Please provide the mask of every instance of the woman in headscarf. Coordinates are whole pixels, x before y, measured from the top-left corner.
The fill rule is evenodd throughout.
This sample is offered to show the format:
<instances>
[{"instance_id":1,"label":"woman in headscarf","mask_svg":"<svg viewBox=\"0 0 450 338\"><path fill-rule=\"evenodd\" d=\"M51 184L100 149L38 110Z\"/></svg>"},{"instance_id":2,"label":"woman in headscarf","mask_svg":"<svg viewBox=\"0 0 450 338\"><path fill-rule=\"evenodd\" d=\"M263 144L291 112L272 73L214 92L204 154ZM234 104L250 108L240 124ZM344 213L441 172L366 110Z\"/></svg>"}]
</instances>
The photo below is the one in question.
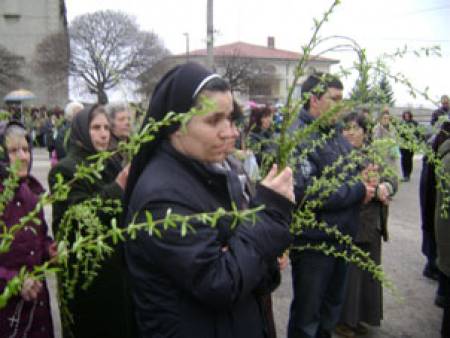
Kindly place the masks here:
<instances>
[{"instance_id":1,"label":"woman in headscarf","mask_svg":"<svg viewBox=\"0 0 450 338\"><path fill-rule=\"evenodd\" d=\"M119 245L115 248L114 253L101 262L101 267L91 285L85 290L80 287L85 280L79 276L73 299L64 299L67 303L74 322L71 328L64 319L64 336L69 336L69 330L78 338L101 337L116 338L132 337L131 313L126 284L125 272L123 268L123 248ZM76 166L81 164L88 165L92 160L88 157L108 149L110 138L109 124L105 110L102 106L95 105L80 112L75 116L71 126L68 154L49 172L49 185L53 189L58 174L62 175L65 183L73 179L76 171ZM121 199L128 175L128 167L119 172L107 161L99 179L92 182L88 179L76 180L72 185L66 200L56 202L53 206L53 230L57 238L67 231L60 223L67 209L71 206L99 196L102 200ZM70 224L68 239L74 241L76 232L80 230L77 223ZM99 213L99 217L103 225L109 226L114 215ZM67 269L74 269L74 266L82 264L75 256L70 256Z\"/></svg>"},{"instance_id":2,"label":"woman in headscarf","mask_svg":"<svg viewBox=\"0 0 450 338\"><path fill-rule=\"evenodd\" d=\"M44 191L43 187L30 173L32 162L31 139L27 134L24 126L19 122L8 122L0 141L2 149L0 168L0 193L4 192L3 180L9 177L6 168L13 163L18 163L18 171L19 181L13 197L7 204L1 216L1 223L8 228L19 223L20 219L35 209L40 196ZM48 289L45 281L27 278L22 286L20 295L11 298L4 309L0 309L0 332L2 337L16 337L44 338L53 337L53 328ZM47 236L47 226L42 209L38 215L39 224L30 221L20 230L16 232L9 251L0 255L0 293L4 291L7 282L17 275L23 266L30 272L34 267L45 263L56 255L56 246L51 238Z\"/></svg>"},{"instance_id":3,"label":"woman in headscarf","mask_svg":"<svg viewBox=\"0 0 450 338\"><path fill-rule=\"evenodd\" d=\"M204 98L215 104L213 111L192 117L184 129L174 125L159 131L152 142L143 145L132 163L124 203L126 224L146 221L146 213L151 213L155 220L164 218L169 210L175 214L188 215L205 212L213 212L222 207L229 211L234 203L237 207L265 205L265 209L257 213L256 225L243 222L233 227L230 217L220 219L215 227L199 221L190 222L194 230L183 236L179 227L165 231L160 227L161 237L152 236L146 231L139 232L136 239L126 242L126 259L131 279L131 287L139 333L139 337L265 337L267 333L259 299L261 294L270 293L279 283L279 271L277 258L290 243L289 225L293 206L293 187L291 170L287 168L277 175L276 166L256 188L256 197L247 200L238 176L224 161L238 135L234 122L232 94L228 83L198 64L190 63L174 67L157 84L144 124L151 119L159 121L171 111L181 115L195 106L199 106Z\"/></svg>"}]
</instances>

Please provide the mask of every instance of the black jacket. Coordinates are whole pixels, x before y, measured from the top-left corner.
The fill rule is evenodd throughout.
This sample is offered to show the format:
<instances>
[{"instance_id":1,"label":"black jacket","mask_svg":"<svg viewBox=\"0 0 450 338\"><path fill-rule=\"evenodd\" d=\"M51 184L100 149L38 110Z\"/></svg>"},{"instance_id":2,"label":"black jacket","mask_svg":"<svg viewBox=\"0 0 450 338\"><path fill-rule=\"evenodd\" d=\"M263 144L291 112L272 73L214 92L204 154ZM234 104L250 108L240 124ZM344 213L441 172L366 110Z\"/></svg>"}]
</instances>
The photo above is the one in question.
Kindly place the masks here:
<instances>
[{"instance_id":1,"label":"black jacket","mask_svg":"<svg viewBox=\"0 0 450 338\"><path fill-rule=\"evenodd\" d=\"M346 179L342 185L325 199L322 206L317 210L315 210L317 220L326 222L328 226L336 226L344 234L354 236L360 222L359 215L361 205L365 196L365 186L361 181L349 183L358 172L347 172ZM314 148L307 156L306 160L299 162L295 175L295 193L297 201L301 201L305 198L305 194L308 187L312 185L314 178L318 178L322 177L322 173L325 168L332 165L340 157L351 153L352 147L343 136L341 131L337 128L334 135L323 144ZM315 229L305 229L299 237L295 239L296 244L302 244L313 241L335 241L334 237L330 236L319 230ZM298 121L293 124L293 129L302 128L313 122L314 119L304 109L300 113ZM300 151L305 147L311 147L312 141L320 139L321 133L320 131L310 135L310 138L298 146ZM343 171L338 168L337 172L330 174L329 179ZM307 196L306 200L314 199L317 196ZM325 134L331 130L323 130Z\"/></svg>"},{"instance_id":2,"label":"black jacket","mask_svg":"<svg viewBox=\"0 0 450 338\"><path fill-rule=\"evenodd\" d=\"M98 270L97 275L86 291L81 286L84 280L80 275L75 291L74 299L65 299L75 323L71 329L75 338L95 338L99 337L118 338L136 337L133 328L134 321L132 317L131 300L127 287L123 253L123 247L119 243L112 254L101 261L101 266ZM107 161L104 169L101 173L102 177L91 181L87 179L77 180L72 186L66 200L55 202L53 206L53 231L56 236L60 235L60 221L69 207L76 204L98 196L103 200L120 199L124 193L115 181L118 171ZM72 142L67 155L52 168L49 174L49 185L52 190L56 180L56 176L60 173L66 183L74 178L77 165L83 164L87 165L92 161L87 158L94 153L81 146L77 142ZM111 224L111 218L118 215L99 213L98 215L103 225L107 226ZM69 256L67 269L72 269L81 263L73 256ZM68 234L69 241L73 241L76 233L72 230ZM63 331L63 337L70 337L66 325ZM78 230L77 222L73 223L73 229ZM71 137L75 137L76 133L71 130ZM84 126L85 132L88 133L88 127ZM83 110L78 114L84 114ZM59 282L65 282L60 278Z\"/></svg>"},{"instance_id":3,"label":"black jacket","mask_svg":"<svg viewBox=\"0 0 450 338\"><path fill-rule=\"evenodd\" d=\"M258 186L255 198L250 201L250 208L264 203L266 209L258 213L258 219L255 225L239 224L234 228L230 227L230 220L222 219L215 228L197 221L192 223L195 233L189 232L183 237L178 229L163 231L160 238L143 231L138 234L137 239L126 243L126 260L130 275L140 337L209 337L249 338L265 337L265 325L257 295L271 292L279 282L279 273L275 260L290 243L289 225L293 205L286 199L262 186ZM232 201L241 206L242 191L238 177L231 171L221 171L187 158L179 153L167 142L163 142L140 176L131 196L127 217L128 221L137 214L137 221L145 221L145 211L150 211L154 219L162 219L170 207L172 212L184 215L214 211L220 207L230 210Z\"/></svg>"},{"instance_id":4,"label":"black jacket","mask_svg":"<svg viewBox=\"0 0 450 338\"><path fill-rule=\"evenodd\" d=\"M56 152L57 159L59 160L63 159L66 155L67 154L68 138L70 131L70 127L71 123L69 121L65 121L58 129L56 137L53 142L54 144L54 148Z\"/></svg>"}]
</instances>

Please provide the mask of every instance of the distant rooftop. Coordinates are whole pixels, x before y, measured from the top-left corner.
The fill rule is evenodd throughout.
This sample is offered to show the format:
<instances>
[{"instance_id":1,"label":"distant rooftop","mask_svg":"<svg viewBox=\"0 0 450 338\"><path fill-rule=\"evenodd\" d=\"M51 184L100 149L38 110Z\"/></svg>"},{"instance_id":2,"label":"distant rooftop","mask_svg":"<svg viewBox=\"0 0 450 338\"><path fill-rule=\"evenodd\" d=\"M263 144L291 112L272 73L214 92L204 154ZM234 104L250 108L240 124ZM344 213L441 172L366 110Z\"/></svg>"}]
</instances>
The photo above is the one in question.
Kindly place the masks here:
<instances>
[{"instance_id":1,"label":"distant rooftop","mask_svg":"<svg viewBox=\"0 0 450 338\"><path fill-rule=\"evenodd\" d=\"M269 59L298 60L302 54L296 52L278 49L273 47L269 47L251 44L243 42L235 42L232 43L214 47L214 56L227 56L238 55L241 57ZM200 49L188 52L190 56L207 56L207 49ZM309 59L314 59L318 61L333 63L339 63L339 60L321 57L316 57L312 55ZM179 54L176 56L182 56L186 54Z\"/></svg>"}]
</instances>

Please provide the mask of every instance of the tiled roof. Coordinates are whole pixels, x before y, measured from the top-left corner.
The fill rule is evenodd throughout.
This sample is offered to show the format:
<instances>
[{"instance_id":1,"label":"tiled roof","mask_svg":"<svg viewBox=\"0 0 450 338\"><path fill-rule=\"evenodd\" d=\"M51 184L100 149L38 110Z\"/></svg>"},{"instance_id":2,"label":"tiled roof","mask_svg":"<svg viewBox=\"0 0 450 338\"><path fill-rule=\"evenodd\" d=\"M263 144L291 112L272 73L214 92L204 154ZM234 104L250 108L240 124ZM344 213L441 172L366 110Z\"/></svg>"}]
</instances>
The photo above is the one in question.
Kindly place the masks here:
<instances>
[{"instance_id":1,"label":"tiled roof","mask_svg":"<svg viewBox=\"0 0 450 338\"><path fill-rule=\"evenodd\" d=\"M273 48L241 42L237 42L229 44L214 47L214 56L222 56L239 55L240 57L244 57L266 59L273 59L296 60L300 59L301 53ZM201 49L199 50L190 51L189 55L194 56L207 56L207 49ZM311 56L311 58L322 61L333 63L338 63L338 60L328 58ZM180 54L179 56L186 55L184 54Z\"/></svg>"}]
</instances>

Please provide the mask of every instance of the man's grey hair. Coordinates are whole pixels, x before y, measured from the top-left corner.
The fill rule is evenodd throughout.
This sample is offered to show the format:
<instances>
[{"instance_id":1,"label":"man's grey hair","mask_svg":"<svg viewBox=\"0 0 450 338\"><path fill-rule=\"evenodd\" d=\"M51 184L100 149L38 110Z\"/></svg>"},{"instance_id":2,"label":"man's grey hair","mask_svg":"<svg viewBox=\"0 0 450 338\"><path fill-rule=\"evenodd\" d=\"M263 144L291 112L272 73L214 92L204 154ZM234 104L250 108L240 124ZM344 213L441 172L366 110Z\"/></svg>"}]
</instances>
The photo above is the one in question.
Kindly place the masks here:
<instances>
[{"instance_id":1,"label":"man's grey hair","mask_svg":"<svg viewBox=\"0 0 450 338\"><path fill-rule=\"evenodd\" d=\"M130 112L130 108L128 104L124 102L115 102L113 103L108 103L105 107L109 120L110 120L112 124L114 120L117 113L125 111L128 112Z\"/></svg>"},{"instance_id":2,"label":"man's grey hair","mask_svg":"<svg viewBox=\"0 0 450 338\"><path fill-rule=\"evenodd\" d=\"M73 120L74 114L75 111L79 111L83 109L84 109L84 105L81 103L77 101L74 101L67 104L64 110L64 116L66 120L71 121Z\"/></svg>"}]
</instances>

